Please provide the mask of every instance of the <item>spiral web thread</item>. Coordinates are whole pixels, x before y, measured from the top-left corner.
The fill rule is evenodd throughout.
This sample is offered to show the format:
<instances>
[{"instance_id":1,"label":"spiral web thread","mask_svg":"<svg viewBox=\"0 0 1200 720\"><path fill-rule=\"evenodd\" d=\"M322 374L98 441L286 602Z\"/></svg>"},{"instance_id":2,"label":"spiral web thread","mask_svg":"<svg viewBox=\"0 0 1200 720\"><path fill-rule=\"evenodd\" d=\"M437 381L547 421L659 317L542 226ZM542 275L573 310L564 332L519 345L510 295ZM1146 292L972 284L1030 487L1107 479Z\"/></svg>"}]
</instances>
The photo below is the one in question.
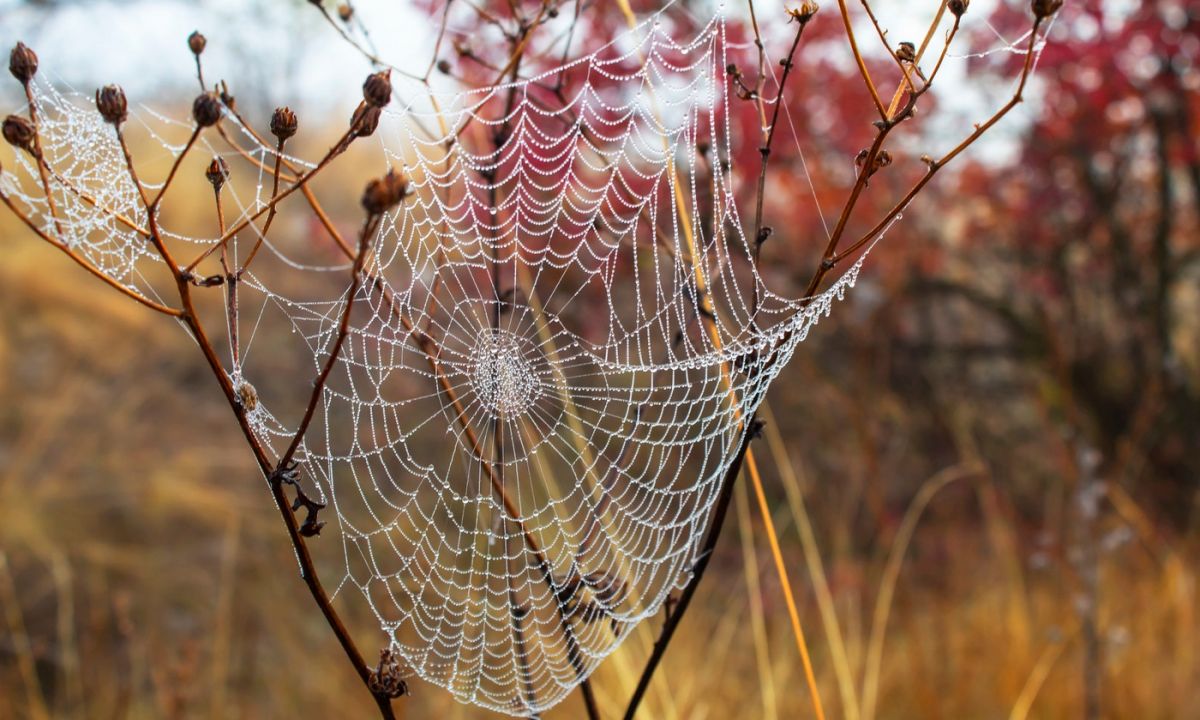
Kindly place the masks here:
<instances>
[{"instance_id":1,"label":"spiral web thread","mask_svg":"<svg viewBox=\"0 0 1200 720\"><path fill-rule=\"evenodd\" d=\"M330 353L346 301L354 301L349 334L298 456L311 491L335 515L344 569L336 593L359 592L412 672L451 691L459 700L515 715L536 713L559 702L690 576L719 486L768 387L805 336L857 280L861 259L820 296L792 301L770 292L759 275L734 199L732 169L705 159L731 156L725 22L719 13L690 40L674 40L658 15L604 48L541 77L483 91L436 95L414 86L409 104L394 103L379 136L386 163L406 169L413 193L404 207L388 215L372 242L372 262L354 298L346 297L348 263L332 264L273 235L264 242L270 256L242 278L241 354L227 366L235 386L246 391L255 378L256 337L282 326L318 371ZM90 100L36 87L45 155L63 180L52 187L66 244L115 279L150 298L158 297L145 269L160 262L149 244L120 220L144 215L110 127L103 124ZM49 233L55 227L34 181L38 170L24 156L0 184ZM265 445L280 453L295 433L264 395L251 394L251 426ZM269 201L270 174L258 169L255 189L229 186L237 212L246 218ZM172 157L183 150L163 138L187 125L142 108L133 117ZM541 88L561 71L578 80L567 104L547 102ZM501 149L472 152L472 135L508 125ZM275 154L227 117L225 124L268 166ZM167 234L173 243L200 248L216 238ZM232 247L258 239L249 227Z\"/></svg>"}]
</instances>

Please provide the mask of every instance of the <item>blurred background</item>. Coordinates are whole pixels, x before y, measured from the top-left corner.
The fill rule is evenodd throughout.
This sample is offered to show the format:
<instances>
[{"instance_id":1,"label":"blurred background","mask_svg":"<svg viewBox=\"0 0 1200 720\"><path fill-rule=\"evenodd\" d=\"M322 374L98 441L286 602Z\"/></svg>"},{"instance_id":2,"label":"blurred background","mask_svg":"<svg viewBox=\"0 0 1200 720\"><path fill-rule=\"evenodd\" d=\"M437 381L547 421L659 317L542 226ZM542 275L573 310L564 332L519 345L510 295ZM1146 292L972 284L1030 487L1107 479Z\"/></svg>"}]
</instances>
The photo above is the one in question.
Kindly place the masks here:
<instances>
[{"instance_id":1,"label":"blurred background","mask_svg":"<svg viewBox=\"0 0 1200 720\"><path fill-rule=\"evenodd\" d=\"M857 287L804 344L770 391L766 435L755 444L827 710L837 718L1200 718L1196 581L1200 539L1200 1L1069 0L1053 26L1025 103L928 187L869 258ZM372 717L372 704L298 580L291 549L226 404L180 329L99 286L0 212L0 718L263 718ZM183 118L196 86L186 36L197 27L207 35L206 75L230 79L245 116L265 120L277 104L299 112L310 158L341 131L368 65L307 2L0 0L0 48L22 39L37 50L48 81L84 92L120 81L135 104ZM741 494L706 578L642 709L646 718L810 717L800 666L759 516ZM763 251L774 281L796 294L816 267L828 222L854 182L853 158L873 136L869 99L846 50L836 6L829 2L798 55L798 83L787 107L805 155L785 149L774 160L765 216L777 231ZM1008 50L1029 27L1028 3L975 0L943 80L899 147L913 158L949 148L1006 100L1023 57ZM399 66L428 64L437 3L362 3L382 52ZM618 717L648 645L634 636L594 676L604 717ZM873 5L893 40L919 38L940 3L881 0ZM419 681L397 711L413 719L490 717ZM901 169L872 178L859 223L867 228L912 181ZM774 53L790 34L780 2L755 3ZM325 180L329 188L361 186L364 170L345 163ZM23 107L18 85L5 76L0 97L5 113ZM757 167L752 137L730 157L735 169ZM354 222L356 193L330 201L339 218ZM601 7L594 27L621 27L620 15ZM581 717L578 699L569 699L548 717ZM279 359L279 374L304 377L301 360ZM874 31L853 5L860 39ZM867 54L878 75L886 77L885 57Z\"/></svg>"}]
</instances>

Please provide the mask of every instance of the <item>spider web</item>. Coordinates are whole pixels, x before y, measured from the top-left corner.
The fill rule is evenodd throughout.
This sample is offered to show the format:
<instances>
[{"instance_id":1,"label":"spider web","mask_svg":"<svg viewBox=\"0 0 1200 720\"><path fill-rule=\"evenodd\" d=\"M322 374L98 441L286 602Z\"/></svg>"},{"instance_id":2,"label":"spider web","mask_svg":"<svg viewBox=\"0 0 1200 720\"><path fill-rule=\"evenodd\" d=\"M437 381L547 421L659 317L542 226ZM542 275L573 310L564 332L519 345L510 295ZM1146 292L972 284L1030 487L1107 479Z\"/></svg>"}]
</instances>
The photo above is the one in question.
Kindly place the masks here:
<instances>
[{"instance_id":1,"label":"spider web","mask_svg":"<svg viewBox=\"0 0 1200 720\"><path fill-rule=\"evenodd\" d=\"M349 334L296 459L339 530L343 571L335 592L360 594L411 672L448 689L458 700L513 714L533 714L555 705L691 577L713 504L764 393L808 332L856 282L862 258L816 298L788 299L771 292L760 275L737 207L732 169L709 158L731 157L725 20L719 12L690 39L678 40L657 15L600 50L538 77L474 92L432 93L424 85L402 88L379 135L384 160L409 176L413 195L401 209L388 215L372 241L372 260L353 297L345 289L349 263L332 263L272 238L264 238L270 258L243 276L240 353L231 344L228 374L253 407L248 416L257 438L280 455L297 429L249 384L269 380L251 369L255 337L281 322L316 372L327 363L346 302L353 302ZM158 297L146 269L161 263L136 227L144 213L112 132L87 100L37 85L44 151L59 177L51 186L64 241L108 275L149 298ZM229 193L242 219L267 206L274 153L228 116L224 124L250 146L261 163L252 192L231 183ZM37 169L23 155L0 183L49 233L54 227L45 198L31 190ZM183 150L167 136L186 125L143 108L132 116L172 157ZM544 88L562 74L572 77L573 96L551 102ZM207 247L214 237L168 236L184 247ZM232 246L258 240L252 224ZM498 149L477 138L502 134Z\"/></svg>"}]
</instances>

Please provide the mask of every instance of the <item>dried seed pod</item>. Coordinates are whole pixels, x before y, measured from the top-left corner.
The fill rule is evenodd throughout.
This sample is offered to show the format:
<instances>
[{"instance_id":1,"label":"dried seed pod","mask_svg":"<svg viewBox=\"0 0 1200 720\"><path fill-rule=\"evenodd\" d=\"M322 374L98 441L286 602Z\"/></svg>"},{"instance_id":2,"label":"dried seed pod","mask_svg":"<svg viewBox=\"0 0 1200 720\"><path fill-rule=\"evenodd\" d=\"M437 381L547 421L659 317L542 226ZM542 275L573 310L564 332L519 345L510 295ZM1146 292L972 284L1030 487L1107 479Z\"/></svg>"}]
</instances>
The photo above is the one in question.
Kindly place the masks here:
<instances>
[{"instance_id":1,"label":"dried seed pod","mask_svg":"<svg viewBox=\"0 0 1200 720\"><path fill-rule=\"evenodd\" d=\"M221 102L214 93L205 92L195 98L192 109L193 118L199 127L210 127L220 121L222 112Z\"/></svg>"},{"instance_id":2,"label":"dried seed pod","mask_svg":"<svg viewBox=\"0 0 1200 720\"><path fill-rule=\"evenodd\" d=\"M354 11L353 7L346 3L339 5L337 9L338 15L341 20L348 23L353 18Z\"/></svg>"},{"instance_id":3,"label":"dried seed pod","mask_svg":"<svg viewBox=\"0 0 1200 720\"><path fill-rule=\"evenodd\" d=\"M363 208L371 215L379 215L398 205L408 193L408 182L403 174L391 169L384 177L371 180L366 186L361 200Z\"/></svg>"},{"instance_id":4,"label":"dried seed pod","mask_svg":"<svg viewBox=\"0 0 1200 720\"><path fill-rule=\"evenodd\" d=\"M25 150L31 154L35 154L35 148L36 130L32 123L23 117L15 115L10 115L3 120L2 133L5 140L12 146Z\"/></svg>"},{"instance_id":5,"label":"dried seed pod","mask_svg":"<svg viewBox=\"0 0 1200 720\"><path fill-rule=\"evenodd\" d=\"M1060 9L1064 0L1032 0L1031 6L1034 16L1039 19L1043 19L1052 15Z\"/></svg>"},{"instance_id":6,"label":"dried seed pod","mask_svg":"<svg viewBox=\"0 0 1200 720\"><path fill-rule=\"evenodd\" d=\"M219 192L227 180L230 174L230 168L224 158L217 156L212 160L205 173L206 178L213 187L215 191Z\"/></svg>"},{"instance_id":7,"label":"dried seed pod","mask_svg":"<svg viewBox=\"0 0 1200 720\"><path fill-rule=\"evenodd\" d=\"M807 22L819 11L819 6L816 2L810 1L806 1L801 3L798 8L788 9L787 12L790 17L789 22L793 20L803 24Z\"/></svg>"},{"instance_id":8,"label":"dried seed pod","mask_svg":"<svg viewBox=\"0 0 1200 720\"><path fill-rule=\"evenodd\" d=\"M122 88L114 83L96 90L95 99L97 109L106 122L115 126L121 125L128 117L126 96Z\"/></svg>"},{"instance_id":9,"label":"dried seed pod","mask_svg":"<svg viewBox=\"0 0 1200 720\"><path fill-rule=\"evenodd\" d=\"M198 31L193 31L187 38L188 47L194 55L199 56L205 50L207 41L205 36Z\"/></svg>"},{"instance_id":10,"label":"dried seed pod","mask_svg":"<svg viewBox=\"0 0 1200 720\"><path fill-rule=\"evenodd\" d=\"M381 108L364 103L359 105L351 119L350 123L356 137L366 137L372 135L378 127L381 114Z\"/></svg>"},{"instance_id":11,"label":"dried seed pod","mask_svg":"<svg viewBox=\"0 0 1200 720\"><path fill-rule=\"evenodd\" d=\"M916 48L913 42L903 41L899 45L896 51L896 56L900 61L911 63L916 61Z\"/></svg>"},{"instance_id":12,"label":"dried seed pod","mask_svg":"<svg viewBox=\"0 0 1200 720\"><path fill-rule=\"evenodd\" d=\"M12 75L24 85L28 84L37 72L38 66L38 58L35 52L22 42L17 42L10 53L9 64L9 69Z\"/></svg>"},{"instance_id":13,"label":"dried seed pod","mask_svg":"<svg viewBox=\"0 0 1200 720\"><path fill-rule=\"evenodd\" d=\"M390 79L390 69L369 75L363 85L363 98L369 105L377 107L384 107L390 102L392 90Z\"/></svg>"},{"instance_id":14,"label":"dried seed pod","mask_svg":"<svg viewBox=\"0 0 1200 720\"><path fill-rule=\"evenodd\" d=\"M449 61L445 59L438 60L438 62L436 67L440 73L449 75L452 69L451 65Z\"/></svg>"},{"instance_id":15,"label":"dried seed pod","mask_svg":"<svg viewBox=\"0 0 1200 720\"><path fill-rule=\"evenodd\" d=\"M284 142L296 134L298 127L298 122L296 114L287 106L276 108L272 116L270 123L270 129L272 133L280 142Z\"/></svg>"},{"instance_id":16,"label":"dried seed pod","mask_svg":"<svg viewBox=\"0 0 1200 720\"><path fill-rule=\"evenodd\" d=\"M970 0L949 0L948 7L949 11L956 17L960 18L968 9Z\"/></svg>"}]
</instances>

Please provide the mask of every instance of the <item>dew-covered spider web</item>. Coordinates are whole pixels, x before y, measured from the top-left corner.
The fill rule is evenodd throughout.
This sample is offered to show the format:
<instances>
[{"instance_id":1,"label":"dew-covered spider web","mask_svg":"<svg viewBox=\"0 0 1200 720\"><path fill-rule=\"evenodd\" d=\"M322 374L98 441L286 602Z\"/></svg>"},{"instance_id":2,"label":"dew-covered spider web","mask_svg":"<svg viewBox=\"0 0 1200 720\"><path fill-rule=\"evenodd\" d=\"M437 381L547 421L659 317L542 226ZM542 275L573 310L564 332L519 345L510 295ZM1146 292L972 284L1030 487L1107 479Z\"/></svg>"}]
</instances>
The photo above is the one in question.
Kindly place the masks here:
<instances>
[{"instance_id":1,"label":"dew-covered spider web","mask_svg":"<svg viewBox=\"0 0 1200 720\"><path fill-rule=\"evenodd\" d=\"M237 348L225 360L259 441L280 455L297 429L298 407L272 398L269 356L285 347L300 352L314 376L327 361L347 302L353 302L348 335L297 457L308 494L326 504L324 545L340 543L337 571L324 575L338 597L361 596L412 673L448 689L460 700L511 714L533 714L557 703L690 578L717 495L767 389L812 327L856 281L861 259L816 298L788 299L772 292L757 269L747 223L737 207L732 156L726 22L719 14L684 39L657 15L600 49L536 77L477 91L439 93L395 75L396 97L376 138L384 163L406 173L412 194L377 230L358 290L348 297L350 260L291 241L307 224L281 224L265 238L264 257L242 276ZM24 155L3 179L5 192L77 252L124 286L169 305L169 294L150 278L161 261L143 235L145 213L113 134L86 97L62 94L41 83L36 97L59 219L52 220L34 181L38 170ZM228 188L225 213L230 224L261 210L269 202L274 151L228 114L222 126L262 164L248 163L212 136L204 144L253 179ZM130 120L174 156L182 123L142 107ZM216 232L167 234L184 257L213 244ZM247 228L230 245L236 258L258 240L261 223ZM299 172L314 164L292 157Z\"/></svg>"}]
</instances>

